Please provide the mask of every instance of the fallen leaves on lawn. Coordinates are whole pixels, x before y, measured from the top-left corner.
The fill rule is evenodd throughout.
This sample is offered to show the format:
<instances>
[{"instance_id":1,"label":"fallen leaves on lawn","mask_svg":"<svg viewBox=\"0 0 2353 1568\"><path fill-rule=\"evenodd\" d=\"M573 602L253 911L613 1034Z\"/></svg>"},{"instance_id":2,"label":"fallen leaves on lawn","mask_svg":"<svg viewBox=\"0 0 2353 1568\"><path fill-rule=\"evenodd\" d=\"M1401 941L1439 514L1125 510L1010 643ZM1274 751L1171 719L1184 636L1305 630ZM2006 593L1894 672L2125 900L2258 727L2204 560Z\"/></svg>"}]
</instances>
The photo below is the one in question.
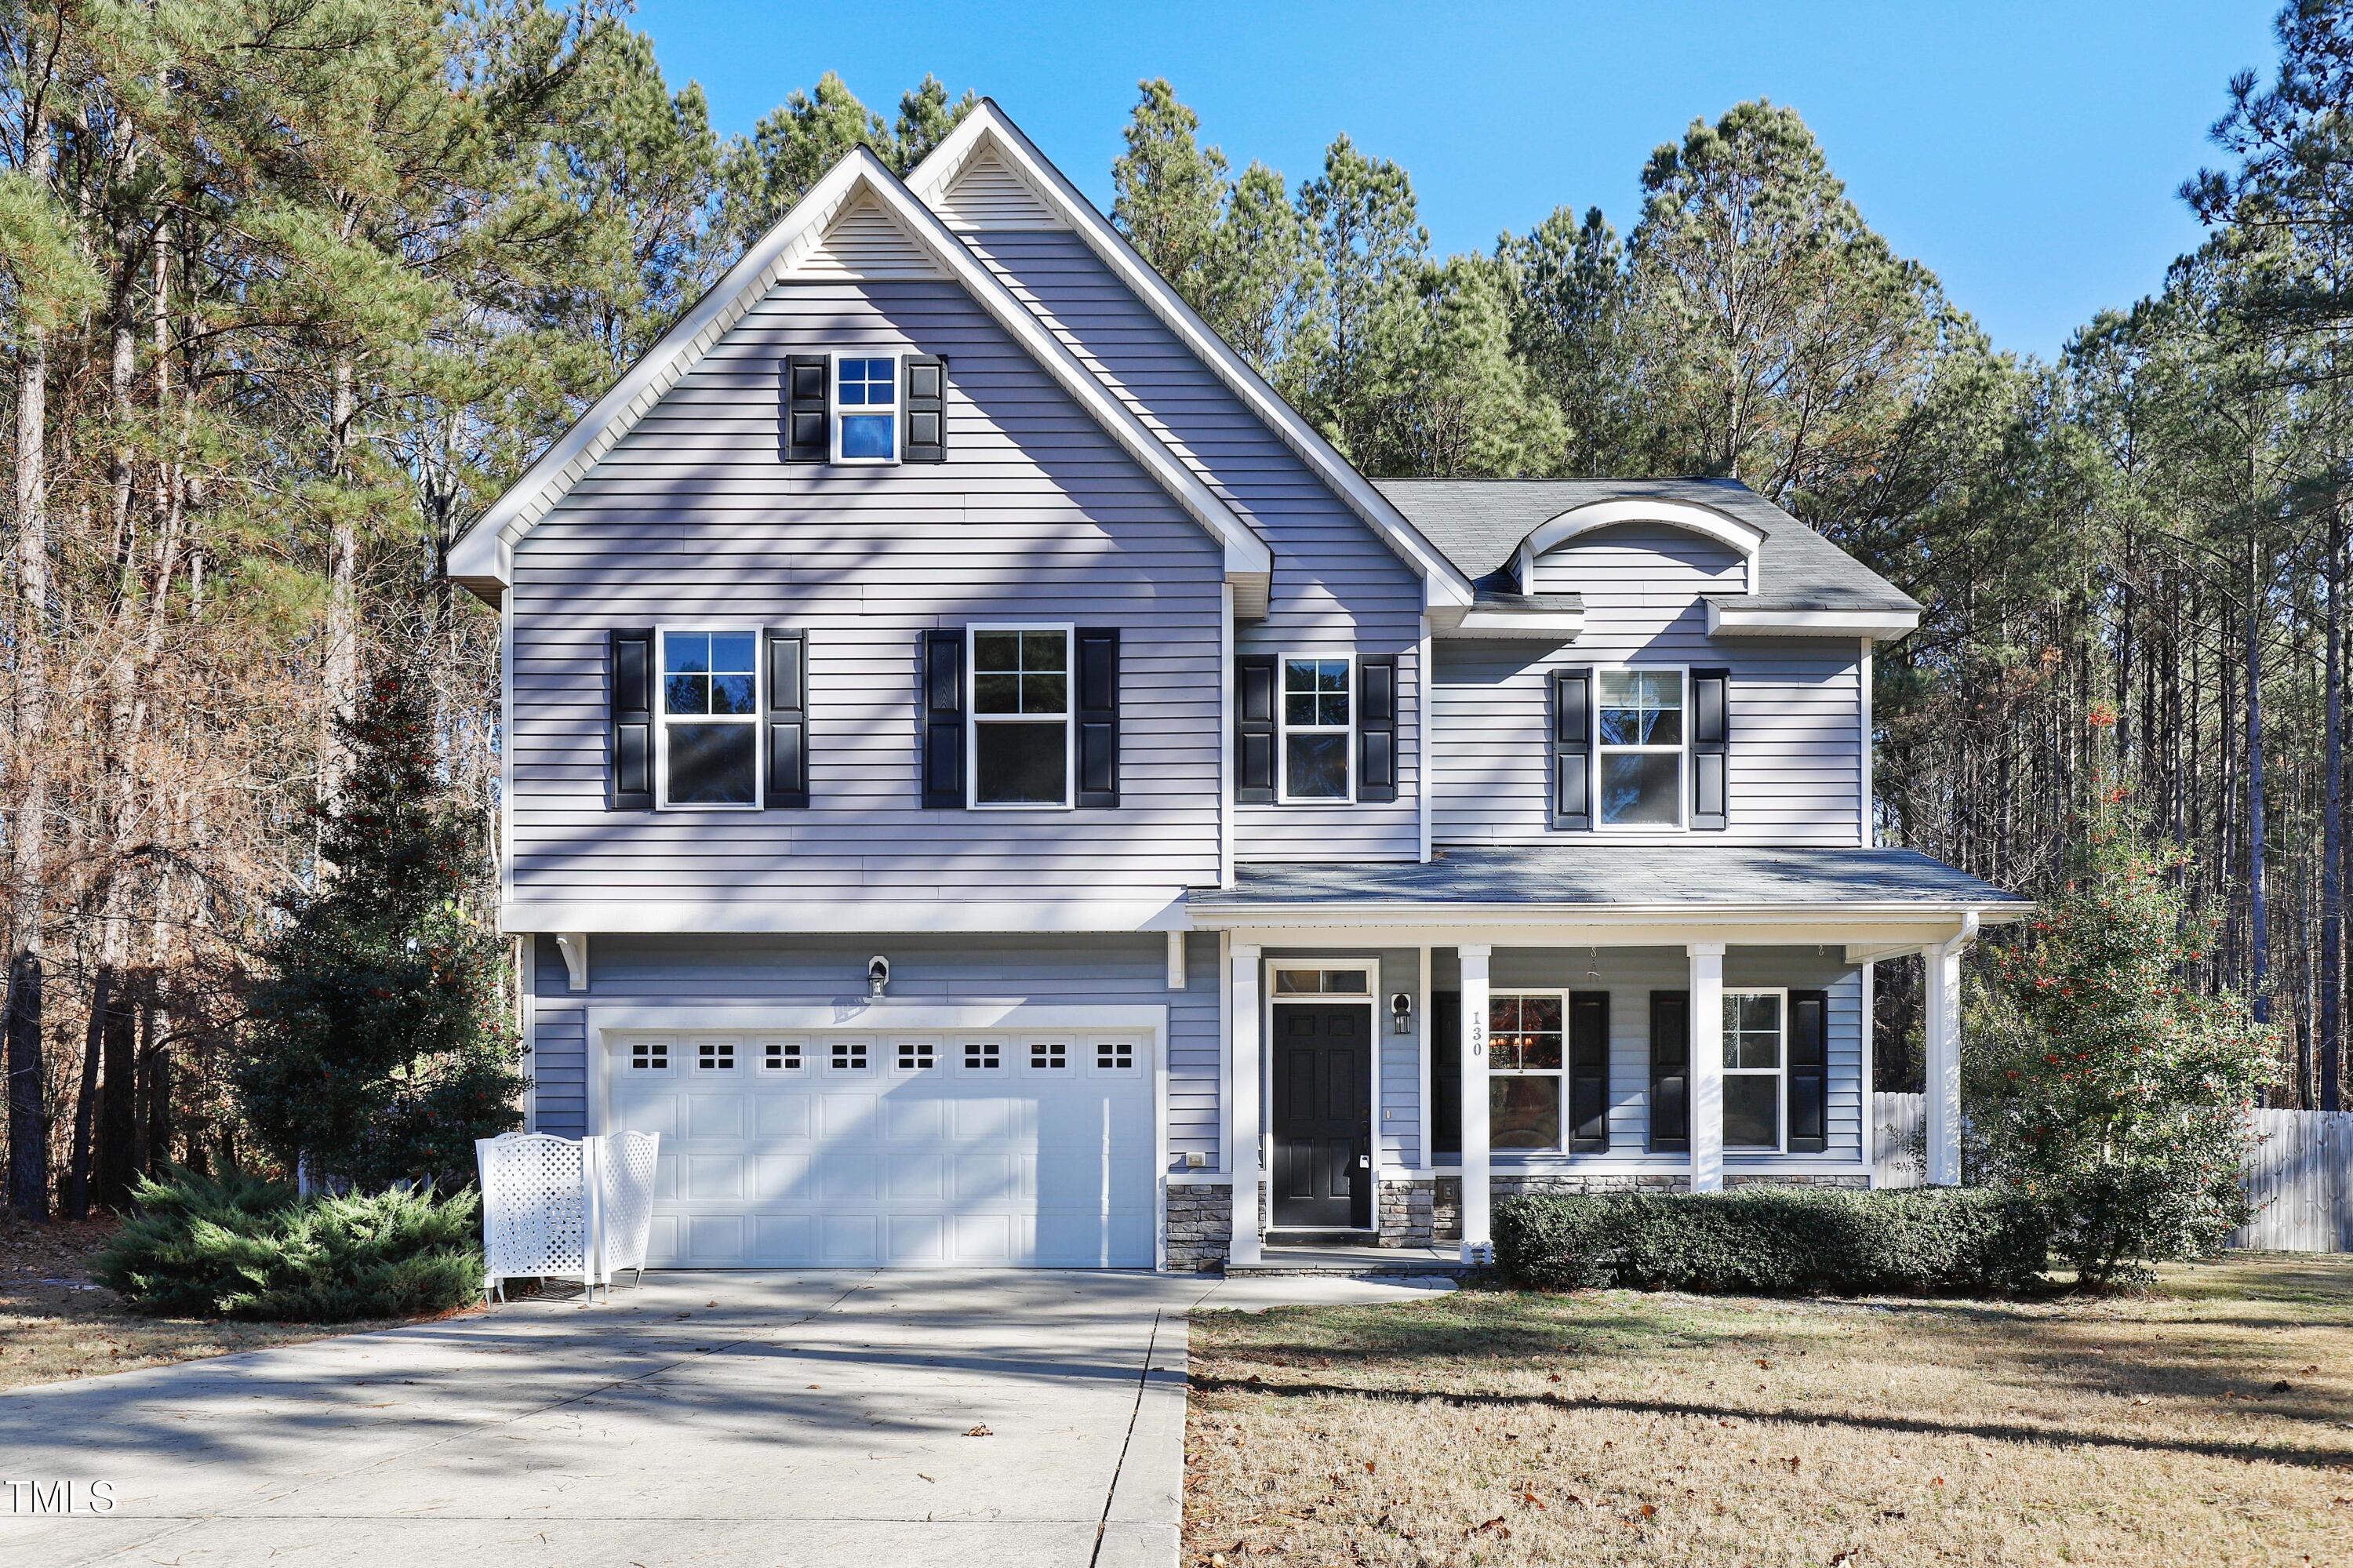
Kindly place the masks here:
<instances>
[{"instance_id":1,"label":"fallen leaves on lawn","mask_svg":"<svg viewBox=\"0 0 2353 1568\"><path fill-rule=\"evenodd\" d=\"M986 1423L975 1425L963 1435L968 1437L986 1437L995 1436Z\"/></svg>"}]
</instances>

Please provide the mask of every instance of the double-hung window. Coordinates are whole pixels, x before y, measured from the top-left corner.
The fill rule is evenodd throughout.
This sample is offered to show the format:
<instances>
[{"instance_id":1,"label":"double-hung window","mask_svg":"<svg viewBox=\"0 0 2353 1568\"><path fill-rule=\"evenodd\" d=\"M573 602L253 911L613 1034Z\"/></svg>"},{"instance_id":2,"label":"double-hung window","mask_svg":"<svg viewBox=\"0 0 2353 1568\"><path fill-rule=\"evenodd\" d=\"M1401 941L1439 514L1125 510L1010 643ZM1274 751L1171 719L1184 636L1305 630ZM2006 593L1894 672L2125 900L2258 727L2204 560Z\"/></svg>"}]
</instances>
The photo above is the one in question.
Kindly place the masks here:
<instances>
[{"instance_id":1,"label":"double-hung window","mask_svg":"<svg viewBox=\"0 0 2353 1568\"><path fill-rule=\"evenodd\" d=\"M970 630L970 804L976 808L1062 808L1071 805L1072 771L1071 676L1072 630L1068 627L975 627Z\"/></svg>"},{"instance_id":2,"label":"double-hung window","mask_svg":"<svg viewBox=\"0 0 2353 1568\"><path fill-rule=\"evenodd\" d=\"M1352 663L1347 658L1286 657L1282 660L1282 685L1279 706L1282 726L1280 800L1285 803L1319 800L1347 801L1354 794Z\"/></svg>"},{"instance_id":3,"label":"double-hung window","mask_svg":"<svg viewBox=\"0 0 2353 1568\"><path fill-rule=\"evenodd\" d=\"M892 463L899 460L899 369L896 356L838 356L834 361L836 416L833 461L842 463Z\"/></svg>"},{"instance_id":4,"label":"double-hung window","mask_svg":"<svg viewBox=\"0 0 2353 1568\"><path fill-rule=\"evenodd\" d=\"M660 804L669 807L755 809L760 799L758 636L754 633L662 629L659 632L660 711L657 754Z\"/></svg>"},{"instance_id":5,"label":"double-hung window","mask_svg":"<svg viewBox=\"0 0 2353 1568\"><path fill-rule=\"evenodd\" d=\"M1686 723L1684 672L1679 669L1636 668L1599 670L1599 722L1596 738L1597 798L1601 827L1681 828L1683 824Z\"/></svg>"},{"instance_id":6,"label":"double-hung window","mask_svg":"<svg viewBox=\"0 0 2353 1568\"><path fill-rule=\"evenodd\" d=\"M1489 1001L1490 1141L1494 1150L1554 1150L1561 1147L1563 1073L1565 1041L1565 998L1558 992L1541 993L1493 993Z\"/></svg>"},{"instance_id":7,"label":"double-hung window","mask_svg":"<svg viewBox=\"0 0 2353 1568\"><path fill-rule=\"evenodd\" d=\"M1723 1145L1725 1150L1780 1150L1785 1117L1787 991L1778 990L1726 991L1723 994L1722 1045L1724 1072L1723 1095Z\"/></svg>"}]
</instances>

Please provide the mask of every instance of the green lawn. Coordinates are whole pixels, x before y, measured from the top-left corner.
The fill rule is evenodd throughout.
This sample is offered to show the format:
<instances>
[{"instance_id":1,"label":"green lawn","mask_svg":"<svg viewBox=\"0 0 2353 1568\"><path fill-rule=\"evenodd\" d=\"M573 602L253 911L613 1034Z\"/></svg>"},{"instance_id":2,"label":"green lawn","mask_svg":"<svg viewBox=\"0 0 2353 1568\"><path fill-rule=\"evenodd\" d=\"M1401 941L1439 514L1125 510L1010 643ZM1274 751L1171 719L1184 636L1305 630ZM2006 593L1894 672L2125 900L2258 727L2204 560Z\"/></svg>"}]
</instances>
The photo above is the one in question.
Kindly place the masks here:
<instances>
[{"instance_id":1,"label":"green lawn","mask_svg":"<svg viewBox=\"0 0 2353 1568\"><path fill-rule=\"evenodd\" d=\"M1605 1291L1557 1297L1480 1290L1398 1306L1199 1314L1193 1321L1186 1517L1187 1563L1342 1564L2134 1564L2353 1563L2353 1260L2272 1257L2168 1271L2162 1293L2122 1299L1993 1303L1891 1299L1774 1301Z\"/></svg>"}]
</instances>

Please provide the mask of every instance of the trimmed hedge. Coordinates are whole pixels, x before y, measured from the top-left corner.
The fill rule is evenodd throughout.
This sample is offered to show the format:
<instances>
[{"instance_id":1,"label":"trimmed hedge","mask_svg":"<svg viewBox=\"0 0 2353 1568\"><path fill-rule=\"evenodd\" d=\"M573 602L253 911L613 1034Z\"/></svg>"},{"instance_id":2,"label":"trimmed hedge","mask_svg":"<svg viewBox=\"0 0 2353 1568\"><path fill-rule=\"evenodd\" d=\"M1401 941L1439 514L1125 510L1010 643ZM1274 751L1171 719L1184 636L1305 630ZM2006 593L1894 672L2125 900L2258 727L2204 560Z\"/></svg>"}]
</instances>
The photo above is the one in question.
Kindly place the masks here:
<instances>
[{"instance_id":1,"label":"trimmed hedge","mask_svg":"<svg viewBox=\"0 0 2353 1568\"><path fill-rule=\"evenodd\" d=\"M1497 1270L1505 1282L1546 1290L1612 1287L1729 1294L2001 1294L2031 1287L2047 1266L2050 1225L2042 1209L2029 1198L1989 1190L1940 1188L1871 1191L1748 1186L1725 1193L1520 1197L1496 1206L1493 1227Z\"/></svg>"},{"instance_id":2,"label":"trimmed hedge","mask_svg":"<svg viewBox=\"0 0 2353 1568\"><path fill-rule=\"evenodd\" d=\"M132 1193L138 1209L94 1264L92 1276L140 1309L156 1315L322 1322L435 1314L480 1298L483 1276L479 1194L470 1190L442 1199L427 1189L356 1195L298 1197L293 1187L239 1173L216 1179L176 1170L161 1181L142 1181Z\"/></svg>"}]
</instances>

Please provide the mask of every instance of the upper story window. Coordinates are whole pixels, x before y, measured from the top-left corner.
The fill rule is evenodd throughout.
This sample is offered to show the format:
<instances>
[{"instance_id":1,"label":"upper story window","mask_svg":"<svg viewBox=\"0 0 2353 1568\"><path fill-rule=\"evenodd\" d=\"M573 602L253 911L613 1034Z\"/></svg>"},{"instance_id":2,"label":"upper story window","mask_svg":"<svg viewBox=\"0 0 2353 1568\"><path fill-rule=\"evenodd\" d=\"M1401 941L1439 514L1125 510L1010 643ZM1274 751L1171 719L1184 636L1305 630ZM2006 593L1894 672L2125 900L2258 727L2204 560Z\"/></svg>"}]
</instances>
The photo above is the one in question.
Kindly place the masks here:
<instances>
[{"instance_id":1,"label":"upper story window","mask_svg":"<svg viewBox=\"0 0 2353 1568\"><path fill-rule=\"evenodd\" d=\"M658 798L662 805L753 810L759 800L758 639L754 633L663 629L659 634L661 702L657 750Z\"/></svg>"},{"instance_id":2,"label":"upper story window","mask_svg":"<svg viewBox=\"0 0 2353 1568\"><path fill-rule=\"evenodd\" d=\"M1726 1150L1780 1150L1784 1118L1785 1040L1788 992L1778 990L1725 991L1723 995L1723 1145Z\"/></svg>"},{"instance_id":3,"label":"upper story window","mask_svg":"<svg viewBox=\"0 0 2353 1568\"><path fill-rule=\"evenodd\" d=\"M1279 707L1282 727L1280 798L1282 801L1347 800L1353 797L1353 695L1351 662L1345 658L1285 657L1282 662L1282 688Z\"/></svg>"},{"instance_id":4,"label":"upper story window","mask_svg":"<svg viewBox=\"0 0 2353 1568\"><path fill-rule=\"evenodd\" d=\"M835 359L835 461L849 463L890 463L899 461L899 365L895 356L842 356Z\"/></svg>"},{"instance_id":5,"label":"upper story window","mask_svg":"<svg viewBox=\"0 0 2353 1568\"><path fill-rule=\"evenodd\" d=\"M1597 745L1598 796L1600 826L1678 828L1683 824L1685 749L1684 673L1681 669L1605 669L1599 671Z\"/></svg>"},{"instance_id":6,"label":"upper story window","mask_svg":"<svg viewBox=\"0 0 2353 1568\"><path fill-rule=\"evenodd\" d=\"M970 630L971 700L970 704L971 806L1068 808L1071 796L1071 630L1067 627L976 627Z\"/></svg>"}]
</instances>

